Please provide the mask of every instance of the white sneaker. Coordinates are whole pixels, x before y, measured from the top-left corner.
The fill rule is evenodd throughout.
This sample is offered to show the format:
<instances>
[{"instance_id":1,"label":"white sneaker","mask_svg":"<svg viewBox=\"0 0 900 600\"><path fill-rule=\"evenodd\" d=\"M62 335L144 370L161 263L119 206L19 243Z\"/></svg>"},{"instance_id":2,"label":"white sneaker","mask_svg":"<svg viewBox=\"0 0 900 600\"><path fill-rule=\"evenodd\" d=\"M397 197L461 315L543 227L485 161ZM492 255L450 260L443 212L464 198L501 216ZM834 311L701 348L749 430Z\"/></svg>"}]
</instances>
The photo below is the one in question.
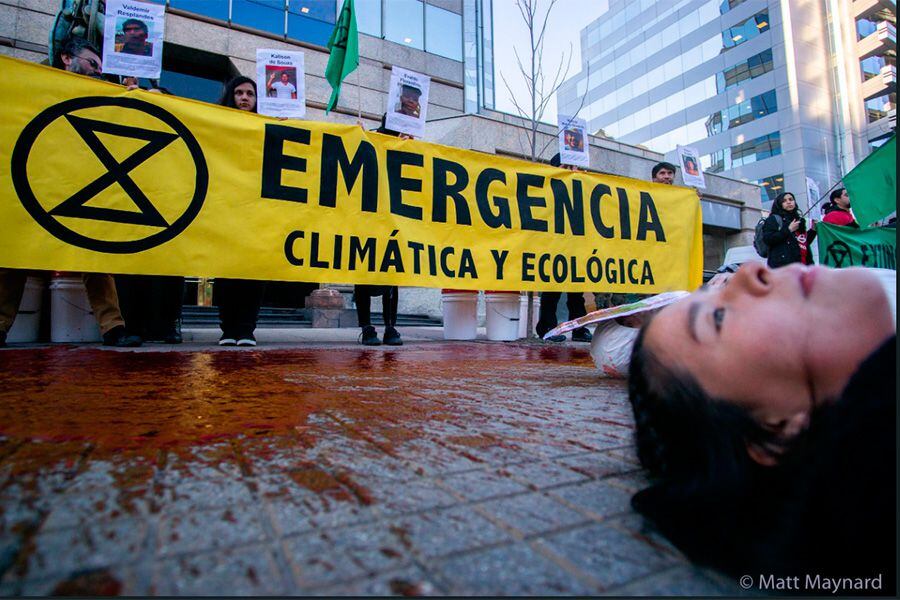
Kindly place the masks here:
<instances>
[{"instance_id":1,"label":"white sneaker","mask_svg":"<svg viewBox=\"0 0 900 600\"><path fill-rule=\"evenodd\" d=\"M237 340L233 338L223 336L218 342L218 345L223 346L233 346L237 345Z\"/></svg>"},{"instance_id":2,"label":"white sneaker","mask_svg":"<svg viewBox=\"0 0 900 600\"><path fill-rule=\"evenodd\" d=\"M257 344L255 338L252 334L248 336L240 338L236 341L236 346L256 346Z\"/></svg>"}]
</instances>

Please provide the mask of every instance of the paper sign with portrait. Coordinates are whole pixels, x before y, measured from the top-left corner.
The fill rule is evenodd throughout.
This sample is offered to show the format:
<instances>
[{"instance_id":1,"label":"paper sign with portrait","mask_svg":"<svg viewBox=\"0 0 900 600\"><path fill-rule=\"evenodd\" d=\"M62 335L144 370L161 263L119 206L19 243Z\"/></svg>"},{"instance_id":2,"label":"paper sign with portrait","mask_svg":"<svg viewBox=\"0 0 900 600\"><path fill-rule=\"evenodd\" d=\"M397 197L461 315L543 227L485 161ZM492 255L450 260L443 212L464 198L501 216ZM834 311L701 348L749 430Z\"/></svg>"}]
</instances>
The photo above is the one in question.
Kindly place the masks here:
<instances>
[{"instance_id":1,"label":"paper sign with portrait","mask_svg":"<svg viewBox=\"0 0 900 600\"><path fill-rule=\"evenodd\" d=\"M682 171L684 185L701 189L705 189L705 180L700 161L699 153L694 147L678 146L677 149L679 161Z\"/></svg>"},{"instance_id":2,"label":"paper sign with portrait","mask_svg":"<svg viewBox=\"0 0 900 600\"><path fill-rule=\"evenodd\" d=\"M257 91L257 112L265 115L289 118L304 118L306 109L305 100L304 53L292 51L257 49L256 73Z\"/></svg>"},{"instance_id":3,"label":"paper sign with portrait","mask_svg":"<svg viewBox=\"0 0 900 600\"><path fill-rule=\"evenodd\" d=\"M103 73L156 79L160 78L165 22L165 5L125 0L107 0L104 26L103 65Z\"/></svg>"},{"instance_id":4,"label":"paper sign with portrait","mask_svg":"<svg viewBox=\"0 0 900 600\"><path fill-rule=\"evenodd\" d=\"M559 143L560 163L566 165L573 165L585 167L590 167L589 146L586 121L580 118L563 115L558 115Z\"/></svg>"},{"instance_id":5,"label":"paper sign with portrait","mask_svg":"<svg viewBox=\"0 0 900 600\"><path fill-rule=\"evenodd\" d=\"M819 220L823 219L822 208L822 204L817 205L820 195L820 191L817 183L811 177L806 177L807 199L808 203L807 205L811 210L809 211L810 217Z\"/></svg>"},{"instance_id":6,"label":"paper sign with portrait","mask_svg":"<svg viewBox=\"0 0 900 600\"><path fill-rule=\"evenodd\" d=\"M386 113L386 128L395 131L407 134L415 138L422 138L424 135L431 77L395 66L392 69Z\"/></svg>"}]
</instances>

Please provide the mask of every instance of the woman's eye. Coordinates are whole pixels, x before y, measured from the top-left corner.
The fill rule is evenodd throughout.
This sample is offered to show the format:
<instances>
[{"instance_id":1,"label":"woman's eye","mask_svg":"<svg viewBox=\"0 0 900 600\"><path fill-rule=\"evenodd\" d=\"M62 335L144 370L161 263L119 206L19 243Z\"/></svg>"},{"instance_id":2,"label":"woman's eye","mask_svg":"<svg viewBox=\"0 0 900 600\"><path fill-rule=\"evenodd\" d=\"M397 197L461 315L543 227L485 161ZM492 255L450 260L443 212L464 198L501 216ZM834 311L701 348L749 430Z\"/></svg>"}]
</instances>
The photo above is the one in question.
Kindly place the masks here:
<instances>
[{"instance_id":1,"label":"woman's eye","mask_svg":"<svg viewBox=\"0 0 900 600\"><path fill-rule=\"evenodd\" d=\"M713 310L713 321L716 331L716 332L720 332L722 323L724 319L725 309L720 307Z\"/></svg>"}]
</instances>

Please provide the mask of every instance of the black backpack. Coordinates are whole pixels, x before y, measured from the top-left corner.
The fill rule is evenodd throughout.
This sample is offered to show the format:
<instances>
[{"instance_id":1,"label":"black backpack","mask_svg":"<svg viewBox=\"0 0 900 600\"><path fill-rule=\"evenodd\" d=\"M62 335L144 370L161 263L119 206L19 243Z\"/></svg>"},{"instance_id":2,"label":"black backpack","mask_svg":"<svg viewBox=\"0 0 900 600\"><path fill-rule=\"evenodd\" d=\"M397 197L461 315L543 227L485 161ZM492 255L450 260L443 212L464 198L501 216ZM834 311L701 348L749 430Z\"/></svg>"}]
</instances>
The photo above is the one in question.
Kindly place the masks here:
<instances>
[{"instance_id":1,"label":"black backpack","mask_svg":"<svg viewBox=\"0 0 900 600\"><path fill-rule=\"evenodd\" d=\"M764 225L767 219L766 217L761 217L755 227L755 233L753 243L753 245L759 255L764 258L768 256L769 248L764 240L763 233ZM779 215L773 215L775 218L779 229L781 228L783 220Z\"/></svg>"}]
</instances>

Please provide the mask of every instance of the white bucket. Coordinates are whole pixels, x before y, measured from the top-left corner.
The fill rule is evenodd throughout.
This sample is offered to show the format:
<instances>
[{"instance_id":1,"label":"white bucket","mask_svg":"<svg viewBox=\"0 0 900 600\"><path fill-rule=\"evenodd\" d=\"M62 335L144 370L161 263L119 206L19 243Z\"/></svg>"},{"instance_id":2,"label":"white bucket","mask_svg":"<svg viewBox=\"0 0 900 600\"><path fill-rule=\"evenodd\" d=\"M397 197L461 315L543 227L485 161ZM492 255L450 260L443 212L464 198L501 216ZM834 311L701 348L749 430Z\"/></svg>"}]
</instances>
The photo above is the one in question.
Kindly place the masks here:
<instances>
[{"instance_id":1,"label":"white bucket","mask_svg":"<svg viewBox=\"0 0 900 600\"><path fill-rule=\"evenodd\" d=\"M477 321L476 314L478 293L474 291L445 291L442 294L443 331L444 339L451 340L466 340L477 339Z\"/></svg>"},{"instance_id":2,"label":"white bucket","mask_svg":"<svg viewBox=\"0 0 900 600\"><path fill-rule=\"evenodd\" d=\"M99 327L92 312L85 288L80 277L63 277L52 280L49 287L51 294L51 326L50 337L52 342L96 342L101 340Z\"/></svg>"},{"instance_id":3,"label":"white bucket","mask_svg":"<svg viewBox=\"0 0 900 600\"><path fill-rule=\"evenodd\" d=\"M518 292L485 292L486 330L487 339L494 341L510 341L518 339L520 312L520 296Z\"/></svg>"},{"instance_id":4,"label":"white bucket","mask_svg":"<svg viewBox=\"0 0 900 600\"><path fill-rule=\"evenodd\" d=\"M7 335L7 343L33 343L38 341L43 289L43 280L38 277L28 277L26 283L24 291L16 317Z\"/></svg>"},{"instance_id":5,"label":"white bucket","mask_svg":"<svg viewBox=\"0 0 900 600\"><path fill-rule=\"evenodd\" d=\"M527 315L528 299L527 294L523 294L520 298L520 309L518 325L518 338L525 338L528 332L526 332ZM540 303L539 293L535 292L533 300L533 312L530 332L534 332L534 331L539 319Z\"/></svg>"}]
</instances>

